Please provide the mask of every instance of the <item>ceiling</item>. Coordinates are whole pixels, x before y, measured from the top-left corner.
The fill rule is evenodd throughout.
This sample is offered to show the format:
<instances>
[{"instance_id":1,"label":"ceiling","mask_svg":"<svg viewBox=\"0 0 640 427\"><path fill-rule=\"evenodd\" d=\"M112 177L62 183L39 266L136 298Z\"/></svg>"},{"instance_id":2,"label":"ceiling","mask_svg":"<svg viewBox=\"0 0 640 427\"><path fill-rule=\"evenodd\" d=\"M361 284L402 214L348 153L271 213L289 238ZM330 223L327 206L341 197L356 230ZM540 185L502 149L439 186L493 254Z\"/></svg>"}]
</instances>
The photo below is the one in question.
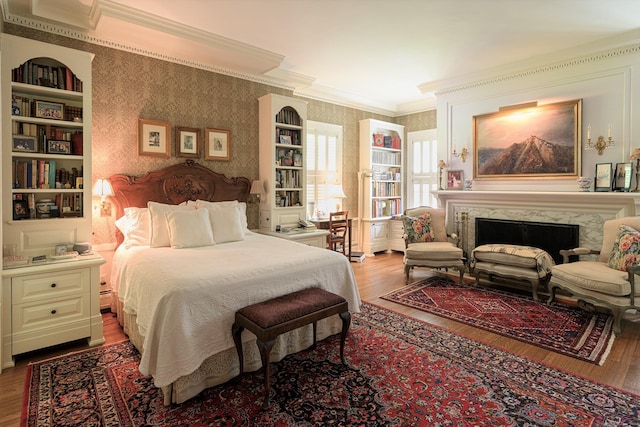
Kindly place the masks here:
<instances>
[{"instance_id":1,"label":"ceiling","mask_svg":"<svg viewBox=\"0 0 640 427\"><path fill-rule=\"evenodd\" d=\"M29 26L104 45L291 89L299 95L395 116L436 107L434 92L466 81L490 77L557 61L640 40L640 0L429 0L34 0L0 0L4 21Z\"/></svg>"}]
</instances>

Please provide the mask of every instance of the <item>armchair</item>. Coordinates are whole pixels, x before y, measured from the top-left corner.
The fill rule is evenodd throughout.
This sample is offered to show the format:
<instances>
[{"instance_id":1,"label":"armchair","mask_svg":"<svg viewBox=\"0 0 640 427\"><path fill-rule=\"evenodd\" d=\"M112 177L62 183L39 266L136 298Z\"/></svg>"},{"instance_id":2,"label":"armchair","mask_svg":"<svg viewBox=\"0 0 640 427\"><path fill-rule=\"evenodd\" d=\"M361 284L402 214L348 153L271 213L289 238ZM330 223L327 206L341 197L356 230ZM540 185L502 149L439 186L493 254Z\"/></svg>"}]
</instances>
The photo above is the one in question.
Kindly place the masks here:
<instances>
[{"instance_id":1,"label":"armchair","mask_svg":"<svg viewBox=\"0 0 640 427\"><path fill-rule=\"evenodd\" d=\"M438 269L456 268L459 272L460 283L463 284L463 278L466 268L463 250L457 247L457 235L448 236L445 227L445 210L426 207L407 209L402 217L404 229L405 252L404 259L405 284L409 282L410 271L416 267L424 267Z\"/></svg>"},{"instance_id":2,"label":"armchair","mask_svg":"<svg viewBox=\"0 0 640 427\"><path fill-rule=\"evenodd\" d=\"M563 263L552 267L549 289L550 293L549 303L554 301L557 288L568 292L578 300L581 307L587 308L589 304L608 308L612 311L614 318L614 332L618 335L621 331L621 323L625 311L629 309L640 309L640 286L635 286L640 270L640 266L636 265L640 260L640 217L624 217L605 221L603 229L603 243L600 251L583 248L559 251L563 257ZM598 255L598 260L588 260L580 259L574 262L568 262L571 256L583 257L587 255Z\"/></svg>"}]
</instances>

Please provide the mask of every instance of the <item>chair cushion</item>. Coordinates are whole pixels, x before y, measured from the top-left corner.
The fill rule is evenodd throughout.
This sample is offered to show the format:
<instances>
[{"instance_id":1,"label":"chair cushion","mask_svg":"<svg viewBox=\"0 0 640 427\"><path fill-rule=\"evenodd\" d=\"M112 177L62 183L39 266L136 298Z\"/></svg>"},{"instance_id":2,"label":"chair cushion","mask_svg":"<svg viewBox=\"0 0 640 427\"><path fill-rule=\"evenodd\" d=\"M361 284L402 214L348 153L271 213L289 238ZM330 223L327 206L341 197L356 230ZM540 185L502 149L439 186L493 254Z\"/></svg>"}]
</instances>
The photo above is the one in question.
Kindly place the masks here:
<instances>
[{"instance_id":1,"label":"chair cushion","mask_svg":"<svg viewBox=\"0 0 640 427\"><path fill-rule=\"evenodd\" d=\"M617 270L626 271L629 266L637 263L640 259L640 231L626 225L620 225L618 236L614 243L613 248L609 257L608 262L609 267Z\"/></svg>"},{"instance_id":2,"label":"chair cushion","mask_svg":"<svg viewBox=\"0 0 640 427\"><path fill-rule=\"evenodd\" d=\"M432 229L431 213L425 213L415 217L404 215L401 216L404 228L404 232L409 243L426 242L431 242L435 240L435 236Z\"/></svg>"},{"instance_id":3,"label":"chair cushion","mask_svg":"<svg viewBox=\"0 0 640 427\"><path fill-rule=\"evenodd\" d=\"M450 242L421 242L419 243L410 243L405 250L405 260L409 260L413 259L420 260L455 260L463 258L463 251Z\"/></svg>"},{"instance_id":4,"label":"chair cushion","mask_svg":"<svg viewBox=\"0 0 640 427\"><path fill-rule=\"evenodd\" d=\"M628 274L622 271L610 268L606 264L595 261L579 261L565 264L557 265L552 268L552 277L560 279L565 283L570 283L575 287L598 292L614 296L625 296L630 294L630 284L628 281ZM636 296L640 296L640 285L636 289ZM635 280L639 280L638 275Z\"/></svg>"}]
</instances>

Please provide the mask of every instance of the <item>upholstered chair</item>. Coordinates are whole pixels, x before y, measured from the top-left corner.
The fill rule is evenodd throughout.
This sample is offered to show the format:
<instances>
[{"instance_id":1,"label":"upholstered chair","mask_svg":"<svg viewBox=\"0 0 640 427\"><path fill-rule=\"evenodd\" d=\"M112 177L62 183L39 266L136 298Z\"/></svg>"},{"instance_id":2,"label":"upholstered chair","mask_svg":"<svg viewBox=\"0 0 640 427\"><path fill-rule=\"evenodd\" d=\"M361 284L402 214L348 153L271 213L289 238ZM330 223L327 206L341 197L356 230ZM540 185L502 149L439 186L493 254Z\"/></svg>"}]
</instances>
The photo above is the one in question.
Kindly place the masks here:
<instances>
[{"instance_id":1,"label":"upholstered chair","mask_svg":"<svg viewBox=\"0 0 640 427\"><path fill-rule=\"evenodd\" d=\"M586 248L578 248L560 251L564 259L564 263L552 267L549 289L550 293L549 303L555 300L556 289L566 291L578 300L581 307L589 309L589 305L610 308L614 317L614 333L621 333L621 322L626 309L640 309L640 286L635 286L640 277L626 270L635 268L637 273L638 267L629 268L640 261L640 217L625 217L605 221L603 229L603 240L601 250L597 251ZM578 257L579 261L569 262L571 256Z\"/></svg>"},{"instance_id":2,"label":"upholstered chair","mask_svg":"<svg viewBox=\"0 0 640 427\"><path fill-rule=\"evenodd\" d=\"M409 282L410 271L416 267L423 267L435 269L443 269L453 268L458 270L461 284L463 283L463 278L466 267L463 250L457 246L458 240L455 234L448 236L445 225L445 210L427 207L418 207L406 210L402 218L404 228L405 254L403 259L405 276L405 284Z\"/></svg>"}]
</instances>

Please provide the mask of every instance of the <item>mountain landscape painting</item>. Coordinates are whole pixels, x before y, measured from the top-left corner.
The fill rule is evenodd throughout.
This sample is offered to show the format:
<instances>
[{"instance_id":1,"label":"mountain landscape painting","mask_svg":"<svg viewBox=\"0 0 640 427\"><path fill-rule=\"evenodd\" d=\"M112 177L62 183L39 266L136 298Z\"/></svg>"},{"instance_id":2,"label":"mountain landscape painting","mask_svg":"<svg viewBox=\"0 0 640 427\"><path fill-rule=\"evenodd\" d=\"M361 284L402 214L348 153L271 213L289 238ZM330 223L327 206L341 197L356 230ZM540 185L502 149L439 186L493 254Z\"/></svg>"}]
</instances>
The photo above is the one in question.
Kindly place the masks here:
<instances>
[{"instance_id":1,"label":"mountain landscape painting","mask_svg":"<svg viewBox=\"0 0 640 427\"><path fill-rule=\"evenodd\" d=\"M474 116L474 178L479 179L514 178L578 177L580 173L580 129L581 99L565 102L507 110L496 113Z\"/></svg>"}]
</instances>

